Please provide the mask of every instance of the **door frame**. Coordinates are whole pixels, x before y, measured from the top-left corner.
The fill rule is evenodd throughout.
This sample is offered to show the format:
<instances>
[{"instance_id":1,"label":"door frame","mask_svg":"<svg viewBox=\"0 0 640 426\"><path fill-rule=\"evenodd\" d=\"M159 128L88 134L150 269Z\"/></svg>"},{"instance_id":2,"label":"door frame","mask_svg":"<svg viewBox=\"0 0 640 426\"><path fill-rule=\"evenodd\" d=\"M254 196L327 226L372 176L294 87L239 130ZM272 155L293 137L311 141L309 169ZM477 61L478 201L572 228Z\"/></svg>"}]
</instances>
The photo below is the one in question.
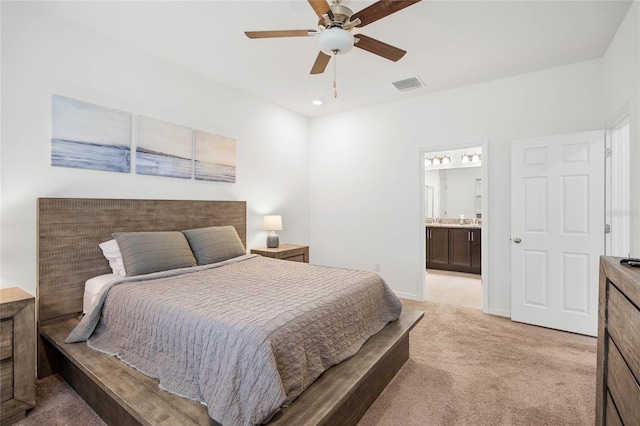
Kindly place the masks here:
<instances>
[{"instance_id":1,"label":"door frame","mask_svg":"<svg viewBox=\"0 0 640 426\"><path fill-rule=\"evenodd\" d=\"M426 240L424 219L425 215L425 167L424 162L426 153L472 148L480 146L482 150L482 219L481 230L482 234L481 245L481 260L482 268L481 277L483 289L482 302L484 313L489 313L489 290L490 286L489 273L489 220L489 175L490 153L488 139L478 141L423 147L418 149L418 159L419 175L418 190L419 198L418 202L419 220L416 227L418 237L418 248L419 260L417 270L419 280L422 284L418 293L419 301L425 301L425 290L426 284L425 263L426 253L425 246Z\"/></svg>"},{"instance_id":2,"label":"door frame","mask_svg":"<svg viewBox=\"0 0 640 426\"><path fill-rule=\"evenodd\" d=\"M629 123L629 142L628 146L630 158L630 165L632 165L634 144L634 110L632 101L628 101L616 114L612 115L612 117L605 125L605 150L610 149L612 133L615 128L621 123L627 119ZM617 170L612 170L610 162L605 156L605 224L609 223L607 212L611 215L609 202L610 178L609 173L617 173ZM630 189L629 194L630 200L629 211L622 213L629 215L629 232L631 241L629 248L630 252L634 251L634 245L633 241L634 233L634 224L632 212L635 204L633 191ZM610 242L611 236L605 235L605 240L604 255L611 256ZM633 167L630 167L628 178L630 186L633 181ZM628 253L626 254L616 254L620 256L629 256L632 254Z\"/></svg>"}]
</instances>

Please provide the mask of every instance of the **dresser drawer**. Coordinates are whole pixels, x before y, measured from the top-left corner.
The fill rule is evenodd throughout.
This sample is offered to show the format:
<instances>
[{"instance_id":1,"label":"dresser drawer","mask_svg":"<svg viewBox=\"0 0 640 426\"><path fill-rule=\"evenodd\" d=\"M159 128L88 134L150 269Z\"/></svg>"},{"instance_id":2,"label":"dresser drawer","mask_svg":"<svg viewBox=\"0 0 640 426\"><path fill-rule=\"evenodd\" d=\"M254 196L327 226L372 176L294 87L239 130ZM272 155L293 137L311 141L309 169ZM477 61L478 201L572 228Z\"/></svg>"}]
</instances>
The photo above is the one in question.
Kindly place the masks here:
<instances>
[{"instance_id":1,"label":"dresser drawer","mask_svg":"<svg viewBox=\"0 0 640 426\"><path fill-rule=\"evenodd\" d=\"M619 416L616 408L611 398L611 394L607 394L606 417L606 426L624 426Z\"/></svg>"},{"instance_id":2,"label":"dresser drawer","mask_svg":"<svg viewBox=\"0 0 640 426\"><path fill-rule=\"evenodd\" d=\"M10 317L9 319L0 320L0 360L3 360L12 357L13 347L13 321Z\"/></svg>"},{"instance_id":3,"label":"dresser drawer","mask_svg":"<svg viewBox=\"0 0 640 426\"><path fill-rule=\"evenodd\" d=\"M623 424L627 425L637 424L637 420L640 419L640 387L620 353L611 339L609 339L608 348L607 387L609 392L618 410L619 416Z\"/></svg>"},{"instance_id":4,"label":"dresser drawer","mask_svg":"<svg viewBox=\"0 0 640 426\"><path fill-rule=\"evenodd\" d=\"M635 376L636 380L640 379L640 345L640 311L613 285L609 285L609 292L608 321L608 330L609 334L615 343L622 356Z\"/></svg>"}]
</instances>

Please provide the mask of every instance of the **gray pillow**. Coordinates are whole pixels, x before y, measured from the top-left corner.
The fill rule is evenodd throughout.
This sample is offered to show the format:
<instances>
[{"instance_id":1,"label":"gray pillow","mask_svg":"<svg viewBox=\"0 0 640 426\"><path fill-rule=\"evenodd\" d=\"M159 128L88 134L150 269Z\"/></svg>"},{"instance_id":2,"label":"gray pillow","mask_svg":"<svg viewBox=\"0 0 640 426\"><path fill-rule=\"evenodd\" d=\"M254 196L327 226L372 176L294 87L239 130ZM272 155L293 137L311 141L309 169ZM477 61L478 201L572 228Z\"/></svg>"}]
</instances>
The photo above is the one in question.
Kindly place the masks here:
<instances>
[{"instance_id":1,"label":"gray pillow","mask_svg":"<svg viewBox=\"0 0 640 426\"><path fill-rule=\"evenodd\" d=\"M184 235L178 231L170 231L168 232L134 232L114 233L113 235L116 240L121 251L127 276L134 276L178 268L196 266L196 261Z\"/></svg>"},{"instance_id":2,"label":"gray pillow","mask_svg":"<svg viewBox=\"0 0 640 426\"><path fill-rule=\"evenodd\" d=\"M202 228L187 230L183 231L197 261L198 265L204 265L219 262L246 254L246 250L236 230L233 226L216 226L212 227Z\"/></svg>"}]
</instances>

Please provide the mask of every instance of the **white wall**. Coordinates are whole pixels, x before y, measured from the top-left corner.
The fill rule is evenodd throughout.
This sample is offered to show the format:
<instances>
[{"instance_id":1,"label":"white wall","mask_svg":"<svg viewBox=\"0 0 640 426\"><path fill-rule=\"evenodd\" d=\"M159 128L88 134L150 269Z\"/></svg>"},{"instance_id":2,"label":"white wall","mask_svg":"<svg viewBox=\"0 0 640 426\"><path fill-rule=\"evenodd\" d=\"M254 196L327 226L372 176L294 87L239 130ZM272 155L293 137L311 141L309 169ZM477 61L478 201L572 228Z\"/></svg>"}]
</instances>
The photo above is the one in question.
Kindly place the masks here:
<instances>
[{"instance_id":1,"label":"white wall","mask_svg":"<svg viewBox=\"0 0 640 426\"><path fill-rule=\"evenodd\" d=\"M621 113L631 110L630 118L631 138L630 142L632 191L631 198L631 220L632 228L631 248L633 257L640 257L640 186L633 183L640 182L640 170L637 166L640 162L640 2L635 1L632 5L603 58L604 120L609 123L618 118Z\"/></svg>"},{"instance_id":2,"label":"white wall","mask_svg":"<svg viewBox=\"0 0 640 426\"><path fill-rule=\"evenodd\" d=\"M246 200L248 209L248 248L265 245L266 232L261 230L263 213L283 214L284 230L280 232L281 241L303 244L309 243L308 160L308 119L138 51L42 12L38 5L30 2L3 3L2 8L2 64L1 227L2 243L0 257L2 266L1 287L18 286L35 295L36 286L36 198L41 197L61 197ZM51 97L54 93L236 138L237 142L237 183L229 184L55 167L50 167Z\"/></svg>"},{"instance_id":3,"label":"white wall","mask_svg":"<svg viewBox=\"0 0 640 426\"><path fill-rule=\"evenodd\" d=\"M510 142L515 139L592 130L602 128L602 60L596 60L532 73L339 114L311 120L310 165L311 244L314 252L314 263L373 270L375 262L381 262L381 275L401 296L417 298L423 283L423 259L419 259L423 220L419 216L420 166L419 149L489 139L489 153L483 152L483 166L488 167L488 200L491 211L482 221L489 223L488 260L489 312L502 315L510 314Z\"/></svg>"}]
</instances>

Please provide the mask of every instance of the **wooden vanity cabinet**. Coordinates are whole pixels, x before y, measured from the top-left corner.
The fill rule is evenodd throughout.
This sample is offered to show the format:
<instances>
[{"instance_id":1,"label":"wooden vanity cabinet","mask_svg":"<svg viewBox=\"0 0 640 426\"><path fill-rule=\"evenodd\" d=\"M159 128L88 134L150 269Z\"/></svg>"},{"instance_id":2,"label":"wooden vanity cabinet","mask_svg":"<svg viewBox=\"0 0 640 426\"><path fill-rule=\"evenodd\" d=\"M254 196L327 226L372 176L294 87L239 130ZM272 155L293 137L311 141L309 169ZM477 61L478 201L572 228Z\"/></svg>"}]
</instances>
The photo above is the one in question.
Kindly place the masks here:
<instances>
[{"instance_id":1,"label":"wooden vanity cabinet","mask_svg":"<svg viewBox=\"0 0 640 426\"><path fill-rule=\"evenodd\" d=\"M469 229L459 228L450 228L449 231L450 253L450 266L459 271L465 271L471 268L471 232Z\"/></svg>"},{"instance_id":2,"label":"wooden vanity cabinet","mask_svg":"<svg viewBox=\"0 0 640 426\"><path fill-rule=\"evenodd\" d=\"M471 273L481 274L481 229L471 229L472 234L471 249Z\"/></svg>"},{"instance_id":3,"label":"wooden vanity cabinet","mask_svg":"<svg viewBox=\"0 0 640 426\"><path fill-rule=\"evenodd\" d=\"M440 269L447 269L450 262L449 237L449 228L426 227L426 264L427 268Z\"/></svg>"},{"instance_id":4,"label":"wooden vanity cabinet","mask_svg":"<svg viewBox=\"0 0 640 426\"><path fill-rule=\"evenodd\" d=\"M427 255L426 262L427 268L481 274L481 229L456 227L427 227L427 237L426 241L427 249Z\"/></svg>"}]
</instances>

